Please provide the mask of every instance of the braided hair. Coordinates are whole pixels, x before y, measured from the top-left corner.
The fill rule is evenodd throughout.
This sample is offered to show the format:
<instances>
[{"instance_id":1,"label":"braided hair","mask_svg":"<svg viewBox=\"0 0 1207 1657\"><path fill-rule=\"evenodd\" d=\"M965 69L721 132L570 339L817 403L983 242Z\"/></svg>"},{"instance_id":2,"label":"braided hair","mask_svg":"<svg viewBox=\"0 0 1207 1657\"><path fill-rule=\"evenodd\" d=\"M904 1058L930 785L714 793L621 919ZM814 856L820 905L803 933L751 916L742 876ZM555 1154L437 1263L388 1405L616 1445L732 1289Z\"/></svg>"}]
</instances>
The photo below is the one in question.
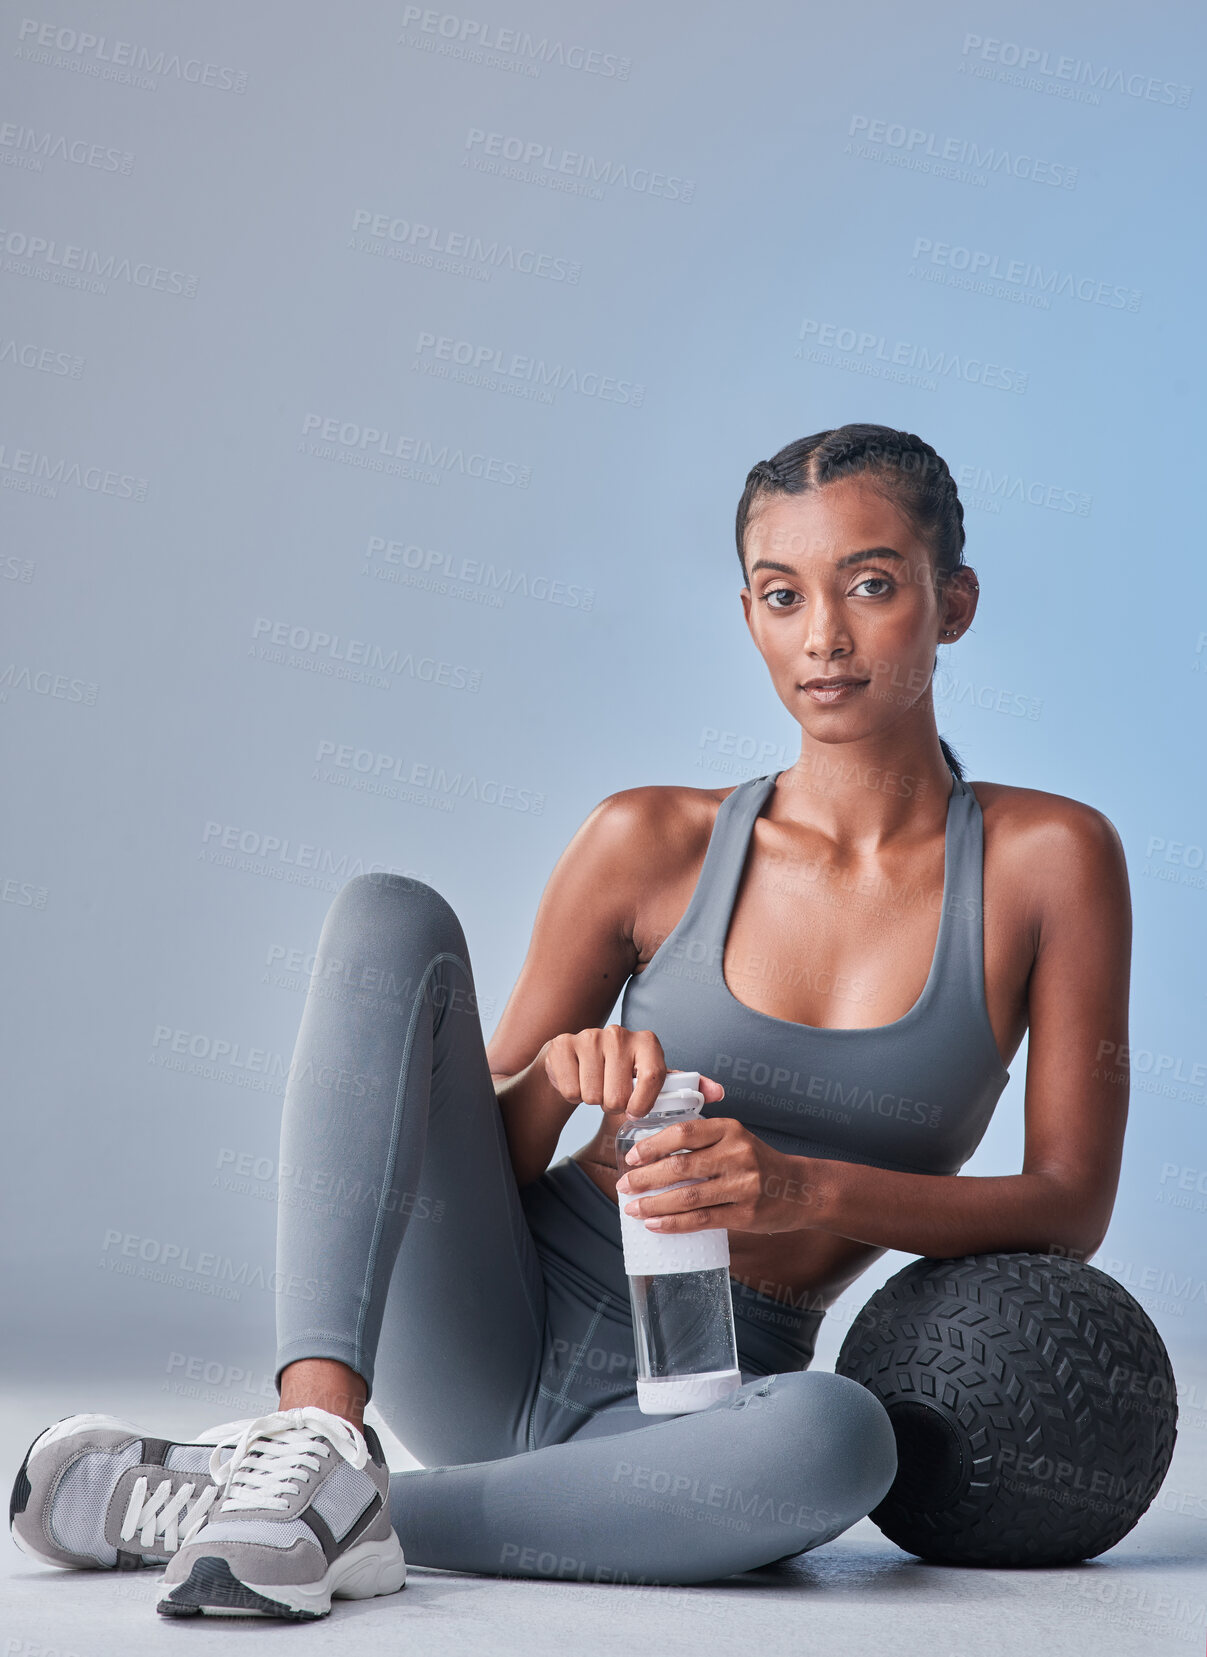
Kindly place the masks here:
<instances>
[{"instance_id":1,"label":"braided hair","mask_svg":"<svg viewBox=\"0 0 1207 1657\"><path fill-rule=\"evenodd\" d=\"M964 564L965 531L963 509L952 474L933 447L914 434L875 424L850 424L797 440L751 468L737 510L735 527L738 556L746 582L745 537L753 511L764 496L780 493L800 494L850 476L862 476L898 508L918 537L934 552L936 581L941 588ZM962 764L942 737L939 745L956 778L964 779Z\"/></svg>"}]
</instances>

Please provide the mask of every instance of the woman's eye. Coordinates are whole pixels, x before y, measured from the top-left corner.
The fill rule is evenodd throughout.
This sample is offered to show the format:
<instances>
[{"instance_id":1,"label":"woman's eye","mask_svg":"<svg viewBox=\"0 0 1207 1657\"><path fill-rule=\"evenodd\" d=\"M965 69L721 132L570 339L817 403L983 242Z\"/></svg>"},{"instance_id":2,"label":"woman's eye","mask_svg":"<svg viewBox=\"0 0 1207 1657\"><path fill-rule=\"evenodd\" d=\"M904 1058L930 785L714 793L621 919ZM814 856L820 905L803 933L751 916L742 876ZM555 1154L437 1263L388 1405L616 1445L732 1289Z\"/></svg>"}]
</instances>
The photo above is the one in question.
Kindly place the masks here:
<instances>
[{"instance_id":1,"label":"woman's eye","mask_svg":"<svg viewBox=\"0 0 1207 1657\"><path fill-rule=\"evenodd\" d=\"M795 595L791 588L772 589L764 595L764 600L770 608L777 608L784 609L790 607ZM783 597L789 602L780 604L773 601L778 597Z\"/></svg>"},{"instance_id":2,"label":"woman's eye","mask_svg":"<svg viewBox=\"0 0 1207 1657\"><path fill-rule=\"evenodd\" d=\"M763 600L769 608L785 610L796 606L798 596L792 588L778 588L767 591L763 596ZM895 590L895 584L891 579L883 575L864 577L853 590L857 592L871 584L878 589L866 595L875 598L883 597Z\"/></svg>"}]
</instances>

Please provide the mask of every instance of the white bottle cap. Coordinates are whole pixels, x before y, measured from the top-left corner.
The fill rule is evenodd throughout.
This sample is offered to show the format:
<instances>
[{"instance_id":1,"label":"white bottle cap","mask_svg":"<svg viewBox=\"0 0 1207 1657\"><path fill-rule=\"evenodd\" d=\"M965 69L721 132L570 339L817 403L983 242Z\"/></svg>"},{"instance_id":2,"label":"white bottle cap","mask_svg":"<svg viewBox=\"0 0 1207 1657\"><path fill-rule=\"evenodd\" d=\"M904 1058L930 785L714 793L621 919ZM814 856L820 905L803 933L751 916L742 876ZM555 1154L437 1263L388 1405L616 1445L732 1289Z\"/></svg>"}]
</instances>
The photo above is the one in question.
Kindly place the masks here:
<instances>
[{"instance_id":1,"label":"white bottle cap","mask_svg":"<svg viewBox=\"0 0 1207 1657\"><path fill-rule=\"evenodd\" d=\"M701 1072L696 1071L668 1071L653 1108L657 1109L662 1102L669 1099L687 1098L694 1094L702 1105L703 1097L700 1087Z\"/></svg>"}]
</instances>

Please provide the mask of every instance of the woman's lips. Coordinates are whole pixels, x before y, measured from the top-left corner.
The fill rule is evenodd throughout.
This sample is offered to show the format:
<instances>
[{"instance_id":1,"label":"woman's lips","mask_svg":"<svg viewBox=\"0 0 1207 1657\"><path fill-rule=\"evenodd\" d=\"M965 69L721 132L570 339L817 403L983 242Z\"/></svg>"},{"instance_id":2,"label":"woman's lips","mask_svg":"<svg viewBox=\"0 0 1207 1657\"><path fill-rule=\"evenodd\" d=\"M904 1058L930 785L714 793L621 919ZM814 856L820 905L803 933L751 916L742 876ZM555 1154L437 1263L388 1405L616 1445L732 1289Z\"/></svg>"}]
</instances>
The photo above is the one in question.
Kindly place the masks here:
<instances>
[{"instance_id":1,"label":"woman's lips","mask_svg":"<svg viewBox=\"0 0 1207 1657\"><path fill-rule=\"evenodd\" d=\"M800 687L815 702L822 705L831 705L848 699L866 686L867 681L836 680L826 683L818 682L806 684Z\"/></svg>"}]
</instances>

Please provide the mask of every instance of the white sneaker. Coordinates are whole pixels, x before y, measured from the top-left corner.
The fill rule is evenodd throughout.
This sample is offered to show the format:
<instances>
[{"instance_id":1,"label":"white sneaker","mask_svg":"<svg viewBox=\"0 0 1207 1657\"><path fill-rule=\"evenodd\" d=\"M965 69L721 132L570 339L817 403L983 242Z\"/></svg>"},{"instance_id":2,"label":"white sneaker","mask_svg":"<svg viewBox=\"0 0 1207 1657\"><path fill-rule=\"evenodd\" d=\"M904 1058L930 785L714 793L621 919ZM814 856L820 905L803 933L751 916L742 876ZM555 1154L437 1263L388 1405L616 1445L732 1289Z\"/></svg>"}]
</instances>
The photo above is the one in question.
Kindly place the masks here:
<instances>
[{"instance_id":1,"label":"white sneaker","mask_svg":"<svg viewBox=\"0 0 1207 1657\"><path fill-rule=\"evenodd\" d=\"M388 1513L389 1473L379 1440L371 1425L360 1431L344 1419L313 1406L271 1413L246 1423L228 1459L221 1462L216 1448L209 1467L220 1492L201 1526L174 1553L164 1577L165 1594L156 1607L165 1616L190 1616L205 1612L310 1620L329 1614L332 1597L365 1598L399 1591L406 1581L405 1559Z\"/></svg>"},{"instance_id":2,"label":"white sneaker","mask_svg":"<svg viewBox=\"0 0 1207 1657\"><path fill-rule=\"evenodd\" d=\"M228 1453L238 1437L240 1423L227 1423L188 1443L150 1437L134 1424L107 1414L69 1415L42 1432L31 1445L15 1478L10 1503L10 1530L17 1547L39 1562L63 1568L132 1569L163 1564L199 1528L219 1493L210 1465L224 1443Z\"/></svg>"}]
</instances>

